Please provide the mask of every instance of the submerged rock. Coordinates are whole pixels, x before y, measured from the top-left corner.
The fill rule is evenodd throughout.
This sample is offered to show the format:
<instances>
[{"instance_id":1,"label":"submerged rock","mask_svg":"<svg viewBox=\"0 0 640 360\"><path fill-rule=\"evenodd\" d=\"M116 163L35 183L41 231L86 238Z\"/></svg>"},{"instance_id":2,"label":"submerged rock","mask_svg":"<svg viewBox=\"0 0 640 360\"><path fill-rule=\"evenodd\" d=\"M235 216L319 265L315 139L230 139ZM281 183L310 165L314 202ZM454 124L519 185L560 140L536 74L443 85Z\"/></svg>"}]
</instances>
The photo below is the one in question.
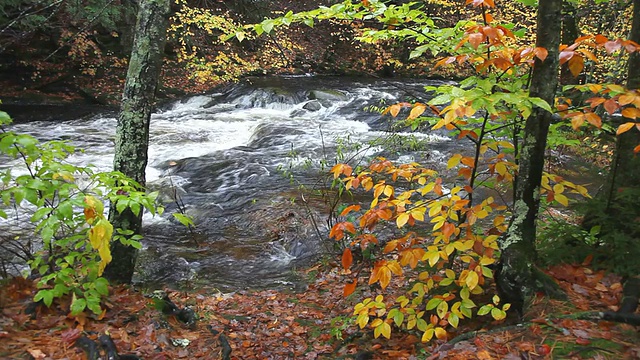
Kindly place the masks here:
<instances>
[{"instance_id":1,"label":"submerged rock","mask_svg":"<svg viewBox=\"0 0 640 360\"><path fill-rule=\"evenodd\" d=\"M311 90L308 97L310 100L331 101L348 101L349 99L347 95L340 91L336 90Z\"/></svg>"},{"instance_id":2,"label":"submerged rock","mask_svg":"<svg viewBox=\"0 0 640 360\"><path fill-rule=\"evenodd\" d=\"M312 100L308 102L303 106L303 109L310 111L318 111L322 109L322 104L317 100Z\"/></svg>"}]
</instances>

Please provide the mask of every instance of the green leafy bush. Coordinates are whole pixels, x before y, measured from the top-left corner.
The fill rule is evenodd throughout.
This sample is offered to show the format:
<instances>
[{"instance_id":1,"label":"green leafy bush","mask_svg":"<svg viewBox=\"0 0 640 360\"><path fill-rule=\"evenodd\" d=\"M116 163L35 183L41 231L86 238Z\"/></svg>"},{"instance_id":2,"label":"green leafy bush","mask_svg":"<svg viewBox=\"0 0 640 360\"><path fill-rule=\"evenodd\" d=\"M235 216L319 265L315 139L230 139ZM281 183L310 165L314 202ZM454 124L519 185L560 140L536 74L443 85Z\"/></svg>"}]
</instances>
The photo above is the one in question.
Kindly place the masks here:
<instances>
[{"instance_id":1,"label":"green leafy bush","mask_svg":"<svg viewBox=\"0 0 640 360\"><path fill-rule=\"evenodd\" d=\"M125 231L114 229L105 213L105 203L111 203L117 213L129 209L138 215L145 208L153 214L161 214L164 209L156 204L157 193L146 193L139 184L119 172L95 172L92 166L81 167L71 164L65 160L75 151L74 147L63 141L53 141L41 142L29 135L16 134L0 127L0 156L21 160L23 166L8 168L0 174L0 217L7 219L9 211L14 211L17 218L33 225L31 242L35 243L36 251L29 262L32 275L38 277L38 291L33 299L50 306L56 298L71 296L71 313L76 314L88 309L97 314L102 312L100 304L102 298L108 294L108 281L101 276L106 265L111 261L110 241L119 241L126 245L140 248L140 237ZM0 111L0 126L9 124L11 120L7 113Z\"/></svg>"}]
</instances>

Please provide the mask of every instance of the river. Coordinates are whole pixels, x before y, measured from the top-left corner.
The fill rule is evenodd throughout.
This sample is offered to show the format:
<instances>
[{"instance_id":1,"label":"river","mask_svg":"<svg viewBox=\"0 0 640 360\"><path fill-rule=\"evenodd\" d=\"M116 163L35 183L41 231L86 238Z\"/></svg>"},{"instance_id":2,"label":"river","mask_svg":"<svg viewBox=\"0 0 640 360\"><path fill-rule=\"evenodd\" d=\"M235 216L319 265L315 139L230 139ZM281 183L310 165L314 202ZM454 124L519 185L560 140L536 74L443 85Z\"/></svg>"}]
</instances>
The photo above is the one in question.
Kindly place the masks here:
<instances>
[{"instance_id":1,"label":"river","mask_svg":"<svg viewBox=\"0 0 640 360\"><path fill-rule=\"evenodd\" d=\"M431 133L398 133L402 137L427 144L427 148L385 151L379 146L367 146L369 142L389 135L390 118L365 108L409 100L424 95L423 87L439 82L339 78L303 77L251 78L217 93L189 97L163 107L152 115L147 179L149 187L163 192L168 213L160 217L145 216L145 234L136 281L143 284L181 286L193 283L227 290L292 285L293 270L310 262L326 250L328 229L325 221L328 210L319 197L302 199L298 190L302 184L310 194L324 186L321 170L336 164L336 157L361 158L382 155L401 161L422 160L438 165L455 144L446 137ZM114 115L99 115L74 120L25 122L12 125L10 130L31 134L42 140L66 139L85 152L75 154L68 160L79 165L94 164L99 170L110 170L113 158L113 143L116 121ZM195 233L191 233L168 214L177 209L172 200L174 190L196 224ZM17 166L18 161L2 163L1 168ZM358 143L366 145L358 149L349 145Z\"/></svg>"}]
</instances>

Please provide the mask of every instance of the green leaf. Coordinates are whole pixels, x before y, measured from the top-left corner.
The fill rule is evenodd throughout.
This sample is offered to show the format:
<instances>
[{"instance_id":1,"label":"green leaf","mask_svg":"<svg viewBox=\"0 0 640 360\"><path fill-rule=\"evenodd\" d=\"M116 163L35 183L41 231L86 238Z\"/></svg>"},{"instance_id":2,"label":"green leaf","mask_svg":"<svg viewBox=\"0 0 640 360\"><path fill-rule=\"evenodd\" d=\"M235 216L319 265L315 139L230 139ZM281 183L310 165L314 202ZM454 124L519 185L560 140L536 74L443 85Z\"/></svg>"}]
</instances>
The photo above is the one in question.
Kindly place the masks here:
<instances>
[{"instance_id":1,"label":"green leaf","mask_svg":"<svg viewBox=\"0 0 640 360\"><path fill-rule=\"evenodd\" d=\"M450 313L448 319L449 325L450 323L452 327L457 328L459 323L459 318L456 314L452 313Z\"/></svg>"},{"instance_id":2,"label":"green leaf","mask_svg":"<svg viewBox=\"0 0 640 360\"><path fill-rule=\"evenodd\" d=\"M129 207L131 210L136 216L140 214L141 208L140 203L134 202L129 202Z\"/></svg>"},{"instance_id":3,"label":"green leaf","mask_svg":"<svg viewBox=\"0 0 640 360\"><path fill-rule=\"evenodd\" d=\"M31 218L31 222L37 222L41 220L42 218L46 216L52 212L52 208L48 207L44 207L46 208L41 208L36 211L32 216Z\"/></svg>"},{"instance_id":4,"label":"green leaf","mask_svg":"<svg viewBox=\"0 0 640 360\"><path fill-rule=\"evenodd\" d=\"M116 204L116 210L118 213L122 213L128 206L129 208L129 202L131 202L127 199L119 199Z\"/></svg>"},{"instance_id":5,"label":"green leaf","mask_svg":"<svg viewBox=\"0 0 640 360\"><path fill-rule=\"evenodd\" d=\"M184 214L178 213L174 213L173 216L183 225L188 227L189 226L194 226L194 224L192 218Z\"/></svg>"},{"instance_id":6,"label":"green leaf","mask_svg":"<svg viewBox=\"0 0 640 360\"><path fill-rule=\"evenodd\" d=\"M529 100L532 104L547 111L551 113L553 111L552 110L549 104L544 100L540 98L536 97L533 97L529 98Z\"/></svg>"},{"instance_id":7,"label":"green leaf","mask_svg":"<svg viewBox=\"0 0 640 360\"><path fill-rule=\"evenodd\" d=\"M437 96L429 101L429 104L434 105L440 105L445 104L450 102L452 98L451 95L447 94L443 94L438 96Z\"/></svg>"},{"instance_id":8,"label":"green leaf","mask_svg":"<svg viewBox=\"0 0 640 360\"><path fill-rule=\"evenodd\" d=\"M477 313L479 316L483 316L489 314L487 313L491 312L494 307L491 305L484 305L479 309Z\"/></svg>"},{"instance_id":9,"label":"green leaf","mask_svg":"<svg viewBox=\"0 0 640 360\"><path fill-rule=\"evenodd\" d=\"M265 20L260 24L262 28L267 34L271 32L274 26L274 21L270 19L266 19L268 20Z\"/></svg>"},{"instance_id":10,"label":"green leaf","mask_svg":"<svg viewBox=\"0 0 640 360\"><path fill-rule=\"evenodd\" d=\"M12 121L10 116L6 112L2 111L0 111L0 124L5 125L12 123L10 122Z\"/></svg>"},{"instance_id":11,"label":"green leaf","mask_svg":"<svg viewBox=\"0 0 640 360\"><path fill-rule=\"evenodd\" d=\"M52 303L53 299L53 290L46 290L42 289L44 290L39 290L34 297L34 301L37 302L42 300L44 304L48 307L50 307Z\"/></svg>"},{"instance_id":12,"label":"green leaf","mask_svg":"<svg viewBox=\"0 0 640 360\"><path fill-rule=\"evenodd\" d=\"M416 327L421 331L426 331L427 329L428 324L427 323L423 318L418 318L420 319L417 319Z\"/></svg>"},{"instance_id":13,"label":"green leaf","mask_svg":"<svg viewBox=\"0 0 640 360\"><path fill-rule=\"evenodd\" d=\"M433 298L429 300L426 306L426 310L431 310L437 307L443 300L439 298Z\"/></svg>"},{"instance_id":14,"label":"green leaf","mask_svg":"<svg viewBox=\"0 0 640 360\"><path fill-rule=\"evenodd\" d=\"M87 303L85 299L83 298L76 298L72 301L71 306L71 313L72 315L76 315L82 313L85 309L87 307Z\"/></svg>"},{"instance_id":15,"label":"green leaf","mask_svg":"<svg viewBox=\"0 0 640 360\"><path fill-rule=\"evenodd\" d=\"M102 277L100 277L94 281L95 288L98 293L103 296L107 296L109 292L108 289L108 280Z\"/></svg>"}]
</instances>

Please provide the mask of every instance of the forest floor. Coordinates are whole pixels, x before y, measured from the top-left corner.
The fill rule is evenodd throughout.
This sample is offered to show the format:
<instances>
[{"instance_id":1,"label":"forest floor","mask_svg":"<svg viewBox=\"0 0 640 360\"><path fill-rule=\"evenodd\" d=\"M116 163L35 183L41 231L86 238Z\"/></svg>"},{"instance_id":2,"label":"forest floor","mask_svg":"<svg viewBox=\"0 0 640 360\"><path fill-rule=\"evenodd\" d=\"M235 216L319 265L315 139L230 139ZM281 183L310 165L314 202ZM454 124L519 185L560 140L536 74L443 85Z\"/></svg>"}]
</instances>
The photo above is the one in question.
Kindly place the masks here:
<instances>
[{"instance_id":1,"label":"forest floor","mask_svg":"<svg viewBox=\"0 0 640 360\"><path fill-rule=\"evenodd\" d=\"M483 318L476 318L461 325L447 340L423 344L418 333L394 331L390 340L382 338L374 339L372 329L344 325L357 300L376 295L375 290L366 287L344 299L340 273L329 265L317 265L302 272L309 284L304 292L267 290L238 292L227 294L198 291L167 291L172 302L181 308L188 307L194 310L198 319L194 324L186 325L174 315L167 315L158 310L157 301L145 295L143 290L121 286L112 288L101 315L70 316L68 302L55 302L51 308L30 306L36 290L32 282L16 278L0 287L0 359L86 359L86 355L74 344L81 336L96 340L100 334L110 334L120 354L134 354L144 360L167 359L236 359L640 359L640 338L637 328L624 324L602 321L581 320L579 314L589 311L616 311L623 289L618 277L580 265L559 265L546 270L568 295L568 302L539 297L521 324L509 318L500 324ZM390 286L384 294L387 298L402 288Z\"/></svg>"}]
</instances>

